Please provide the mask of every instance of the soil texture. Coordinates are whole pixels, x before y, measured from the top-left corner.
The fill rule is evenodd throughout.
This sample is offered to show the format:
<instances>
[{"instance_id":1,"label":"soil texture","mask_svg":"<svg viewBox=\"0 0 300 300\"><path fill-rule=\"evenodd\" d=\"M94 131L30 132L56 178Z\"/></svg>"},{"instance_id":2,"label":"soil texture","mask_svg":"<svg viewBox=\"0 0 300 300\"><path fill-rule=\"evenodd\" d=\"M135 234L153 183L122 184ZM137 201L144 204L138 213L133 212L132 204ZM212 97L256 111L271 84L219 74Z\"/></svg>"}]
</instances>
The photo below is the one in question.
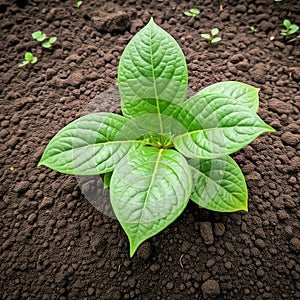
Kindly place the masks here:
<instances>
[{"instance_id":1,"label":"soil texture","mask_svg":"<svg viewBox=\"0 0 300 300\"><path fill-rule=\"evenodd\" d=\"M272 0L224 1L209 0L197 1L163 0L118 0L109 2L102 0L84 0L80 8L75 7L75 0L50 1L34 0L0 0L0 28L1 32L0 65L0 125L0 207L1 211L0 262L0 299L108 299L167 299L300 299L300 218L299 195L300 163L300 115L300 53L299 40L289 43L280 35L284 18L300 26L300 7L297 0L276 2ZM117 221L96 209L83 195L76 177L64 175L37 165L47 143L66 124L91 111L116 111L120 105L117 89L117 68L122 51L133 36L149 21L150 17L175 38L185 53L189 71L189 88L195 92L213 83L229 80L240 81L260 88L260 117L278 131L262 135L248 146L233 155L244 173L249 191L249 212L221 213L207 211L190 202L186 210L172 225L144 243L130 259L127 237ZM40 29L49 36L57 36L57 41L51 49L44 49L30 35ZM210 48L199 33L206 33L218 26L222 40ZM28 50L39 58L36 64L18 67ZM193 7L200 9L200 14L193 19L182 13Z\"/></svg>"}]
</instances>

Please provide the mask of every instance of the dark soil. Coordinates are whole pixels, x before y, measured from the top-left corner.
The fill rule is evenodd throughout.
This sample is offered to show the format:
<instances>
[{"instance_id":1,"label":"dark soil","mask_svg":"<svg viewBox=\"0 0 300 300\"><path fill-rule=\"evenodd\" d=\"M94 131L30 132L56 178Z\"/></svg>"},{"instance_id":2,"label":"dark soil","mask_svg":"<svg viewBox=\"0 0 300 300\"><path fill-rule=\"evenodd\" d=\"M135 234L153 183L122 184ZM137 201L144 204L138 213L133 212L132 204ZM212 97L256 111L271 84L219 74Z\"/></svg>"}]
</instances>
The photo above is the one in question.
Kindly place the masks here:
<instances>
[{"instance_id":1,"label":"dark soil","mask_svg":"<svg viewBox=\"0 0 300 300\"><path fill-rule=\"evenodd\" d=\"M299 110L300 53L299 40L288 44L279 33L285 17L300 26L300 9L298 0L277 2L270 0L229 1L131 0L120 0L107 3L103 0L85 0L79 10L74 7L75 0L57 1L30 0L26 1L0 0L1 51L0 80L1 99L0 124L1 149L0 166L1 249L0 260L0 299L266 299L300 299L300 223L299 193L300 163L299 151L300 131ZM244 171L249 191L249 211L226 214L210 212L190 203L184 213L169 227L143 244L132 259L129 258L129 246L125 234L117 221L98 211L82 194L75 177L59 174L44 167L36 167L46 145L58 130L68 123L90 110L113 111L119 106L119 97L107 90L116 88L118 63L121 53L132 36L149 21L150 16L176 39L186 55L190 76L189 87L195 91L215 82L230 80L241 81L260 88L260 116L278 132L263 135L233 156ZM31 38L31 33L39 29L58 39L52 50L45 50ZM214 27L220 28L222 41L210 49L199 35ZM27 50L38 56L38 63L22 68L18 67ZM201 14L193 19L184 16L183 12L193 7L200 8ZM248 28L252 25L258 29L255 33Z\"/></svg>"}]
</instances>

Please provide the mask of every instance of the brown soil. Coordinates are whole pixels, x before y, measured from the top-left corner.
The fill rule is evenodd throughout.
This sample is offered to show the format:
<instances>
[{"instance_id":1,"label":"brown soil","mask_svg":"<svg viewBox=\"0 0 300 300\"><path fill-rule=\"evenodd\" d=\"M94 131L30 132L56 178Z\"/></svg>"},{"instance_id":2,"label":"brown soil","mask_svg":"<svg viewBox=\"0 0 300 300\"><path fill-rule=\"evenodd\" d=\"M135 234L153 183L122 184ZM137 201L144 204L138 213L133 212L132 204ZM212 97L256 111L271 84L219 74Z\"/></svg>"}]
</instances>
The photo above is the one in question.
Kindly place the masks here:
<instances>
[{"instance_id":1,"label":"brown soil","mask_svg":"<svg viewBox=\"0 0 300 300\"><path fill-rule=\"evenodd\" d=\"M300 227L299 190L300 168L299 146L300 136L299 108L300 54L299 41L287 44L279 33L285 17L300 26L300 9L298 1L286 0L277 3L272 0L227 1L133 0L119 0L107 3L103 0L84 0L80 10L74 7L75 0L55 1L30 0L26 1L0 0L1 51L0 80L1 100L0 122L1 126L0 189L1 228L0 247L0 299L251 299L300 299ZM176 39L186 55L190 76L189 87L196 91L212 83L227 80L241 81L260 88L261 101L259 115L278 131L260 137L254 142L234 155L245 175L249 191L249 212L223 214L206 211L191 203L183 214L168 228L142 245L134 257L130 259L127 238L117 221L99 212L82 195L75 177L59 174L45 167L37 168L37 164L46 145L54 134L66 124L82 115L98 95L116 86L118 61L125 46L135 33L149 21L150 16ZM31 38L31 33L39 29L58 39L52 50L45 50ZM198 35L214 27L220 28L222 41L210 49ZM97 110L114 111L119 105L118 97L113 95L100 103ZM38 63L22 68L18 67L26 51L32 51L38 58ZM192 7L200 8L201 14L192 20L182 13ZM248 28L251 24L258 29L255 33Z\"/></svg>"}]
</instances>

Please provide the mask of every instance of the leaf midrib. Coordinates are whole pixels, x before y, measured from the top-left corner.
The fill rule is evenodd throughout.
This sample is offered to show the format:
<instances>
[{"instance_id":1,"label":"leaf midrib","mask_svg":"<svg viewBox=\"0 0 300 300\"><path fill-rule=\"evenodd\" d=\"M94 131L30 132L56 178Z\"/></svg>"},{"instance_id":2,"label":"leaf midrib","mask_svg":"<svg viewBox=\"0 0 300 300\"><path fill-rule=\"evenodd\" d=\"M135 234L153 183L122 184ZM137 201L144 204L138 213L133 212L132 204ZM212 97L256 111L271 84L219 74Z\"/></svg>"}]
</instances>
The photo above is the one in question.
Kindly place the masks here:
<instances>
[{"instance_id":1,"label":"leaf midrib","mask_svg":"<svg viewBox=\"0 0 300 300\"><path fill-rule=\"evenodd\" d=\"M152 72L153 84L154 91L156 102L157 112L159 120L160 132L161 135L163 135L163 129L161 115L160 109L158 96L156 82L154 65L153 60L152 42L152 34L153 36L152 25L150 28L150 52L151 68Z\"/></svg>"}]
</instances>

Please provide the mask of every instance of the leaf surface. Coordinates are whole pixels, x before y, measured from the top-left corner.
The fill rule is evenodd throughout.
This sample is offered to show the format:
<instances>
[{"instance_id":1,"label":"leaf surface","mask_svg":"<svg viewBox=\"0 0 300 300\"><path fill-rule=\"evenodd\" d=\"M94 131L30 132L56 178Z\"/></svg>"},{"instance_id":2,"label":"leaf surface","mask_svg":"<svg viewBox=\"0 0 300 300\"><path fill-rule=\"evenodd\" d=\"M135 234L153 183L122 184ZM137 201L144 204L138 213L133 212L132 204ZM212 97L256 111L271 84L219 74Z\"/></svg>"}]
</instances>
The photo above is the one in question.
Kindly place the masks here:
<instances>
[{"instance_id":1,"label":"leaf surface","mask_svg":"<svg viewBox=\"0 0 300 300\"><path fill-rule=\"evenodd\" d=\"M134 36L125 49L121 57L118 72L118 81L121 98L122 111L124 115L131 117L147 114L156 114L159 116L165 113L170 116L172 113L172 102L180 103L184 101L186 96L188 77L187 67L183 53L176 41L170 35L157 25L151 19L147 25L139 32ZM160 133L163 134L163 125L160 124L161 129Z\"/></svg>"},{"instance_id":2,"label":"leaf surface","mask_svg":"<svg viewBox=\"0 0 300 300\"><path fill-rule=\"evenodd\" d=\"M252 111L257 112L259 104L259 97L258 95L259 89L246 84L240 82L230 81L224 81L226 82L221 82L213 84L201 90L197 95L204 95L212 93L215 94L222 94L231 97L236 100L239 104Z\"/></svg>"},{"instance_id":3,"label":"leaf surface","mask_svg":"<svg viewBox=\"0 0 300 300\"><path fill-rule=\"evenodd\" d=\"M182 212L187 205L192 188L192 181L191 170L184 157L174 150L159 149L151 147L142 147L129 153L129 155L116 166L111 179L111 202L117 218L122 226L128 237L130 242L130 255L132 256L138 247L142 242L156 234L162 230L175 220Z\"/></svg>"},{"instance_id":4,"label":"leaf surface","mask_svg":"<svg viewBox=\"0 0 300 300\"><path fill-rule=\"evenodd\" d=\"M190 198L196 203L202 207L219 212L232 212L240 210L248 211L248 197L247 188L243 174L236 162L230 156L224 156L226 157L217 158L210 160L193 159L189 161L193 175L194 185L194 189Z\"/></svg>"},{"instance_id":5,"label":"leaf surface","mask_svg":"<svg viewBox=\"0 0 300 300\"><path fill-rule=\"evenodd\" d=\"M176 136L173 140L175 148L185 156L192 158L205 158L210 159L216 157L220 157L234 152L242 148L254 140L256 137L265 132L275 130L263 122L258 115L251 111L247 110L236 102L233 98L219 94L208 94L198 93L183 104L183 114L178 114L178 121L185 125L187 132ZM188 127L185 123L186 110L195 117Z\"/></svg>"},{"instance_id":6,"label":"leaf surface","mask_svg":"<svg viewBox=\"0 0 300 300\"><path fill-rule=\"evenodd\" d=\"M62 173L77 175L93 175L105 173L112 171L114 167L127 153L132 148L140 147L144 142L131 139L135 132L135 128L127 126L128 121L127 118L111 113L96 113L84 116L70 123L56 134L47 146L39 163Z\"/></svg>"}]
</instances>

